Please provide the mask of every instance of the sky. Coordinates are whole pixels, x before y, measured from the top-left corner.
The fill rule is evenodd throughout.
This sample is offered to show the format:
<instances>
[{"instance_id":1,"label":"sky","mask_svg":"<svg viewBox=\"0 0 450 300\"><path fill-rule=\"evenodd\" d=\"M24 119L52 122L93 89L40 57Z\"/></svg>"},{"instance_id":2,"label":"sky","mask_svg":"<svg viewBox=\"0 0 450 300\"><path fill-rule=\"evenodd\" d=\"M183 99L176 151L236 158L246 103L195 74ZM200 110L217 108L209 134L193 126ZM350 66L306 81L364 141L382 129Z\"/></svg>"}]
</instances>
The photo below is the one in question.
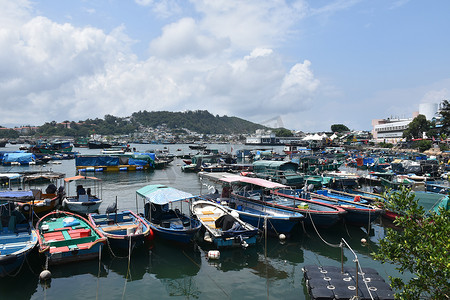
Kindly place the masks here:
<instances>
[{"instance_id":1,"label":"sky","mask_svg":"<svg viewBox=\"0 0 450 300\"><path fill-rule=\"evenodd\" d=\"M124 118L138 111L171 111L206 110L215 115L234 116L264 125L308 132L330 131L331 124L343 124L354 130L372 130L371 120L392 117L410 118L422 103L438 103L444 99L450 99L450 41L450 0L421 1L413 0L128 0L0 0L0 125L7 127L101 118L108 114Z\"/></svg>"}]
</instances>

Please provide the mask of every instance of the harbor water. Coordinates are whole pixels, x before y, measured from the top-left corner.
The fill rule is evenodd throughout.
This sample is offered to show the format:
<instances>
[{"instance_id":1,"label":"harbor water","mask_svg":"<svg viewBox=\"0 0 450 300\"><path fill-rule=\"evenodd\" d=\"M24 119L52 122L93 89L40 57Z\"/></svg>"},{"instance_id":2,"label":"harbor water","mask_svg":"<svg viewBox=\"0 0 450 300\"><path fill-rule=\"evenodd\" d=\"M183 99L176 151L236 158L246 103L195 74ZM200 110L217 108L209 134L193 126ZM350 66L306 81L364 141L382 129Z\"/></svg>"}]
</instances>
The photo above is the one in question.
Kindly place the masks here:
<instances>
[{"instance_id":1,"label":"harbor water","mask_svg":"<svg viewBox=\"0 0 450 300\"><path fill-rule=\"evenodd\" d=\"M17 275L0 279L0 299L184 299L309 299L301 268L305 265L341 266L341 249L336 247L343 237L357 254L360 266L374 268L388 282L388 276L403 276L396 271L394 265L381 263L372 259L371 253L376 251L389 223L379 220L368 227L358 227L342 224L327 229L297 226L291 237L282 242L276 237L261 238L254 247L220 250L220 259L208 259L207 253L210 249L201 244L194 244L188 247L182 247L156 239L150 249L140 249L132 253L131 257L120 257L109 254L107 249L101 253L101 259L48 267L52 274L52 280L45 284L39 282L39 273L44 269L44 263L37 252L26 261ZM89 173L102 179L103 202L99 209L102 214L110 203L117 201L119 210L129 209L143 213L143 201L135 196L137 190L149 184L164 184L197 195L208 191L208 186L203 184L195 173L185 173L181 172L182 159L176 159L164 170L108 173ZM65 173L68 178L76 173L75 160L61 160L47 165L0 167L0 172L15 172L31 170L55 171ZM131 147L143 152L150 149L166 149L173 154L193 154L196 150L190 150L187 145L154 145L132 144ZM242 145L227 145L209 145L209 148L228 152L250 147ZM344 265L350 267L355 267L354 256L349 249L344 248ZM101 150L73 148L83 154L98 154ZM7 145L2 151L18 150L19 145ZM281 153L283 147L274 147L274 151ZM366 239L368 243L362 244L361 239Z\"/></svg>"}]
</instances>

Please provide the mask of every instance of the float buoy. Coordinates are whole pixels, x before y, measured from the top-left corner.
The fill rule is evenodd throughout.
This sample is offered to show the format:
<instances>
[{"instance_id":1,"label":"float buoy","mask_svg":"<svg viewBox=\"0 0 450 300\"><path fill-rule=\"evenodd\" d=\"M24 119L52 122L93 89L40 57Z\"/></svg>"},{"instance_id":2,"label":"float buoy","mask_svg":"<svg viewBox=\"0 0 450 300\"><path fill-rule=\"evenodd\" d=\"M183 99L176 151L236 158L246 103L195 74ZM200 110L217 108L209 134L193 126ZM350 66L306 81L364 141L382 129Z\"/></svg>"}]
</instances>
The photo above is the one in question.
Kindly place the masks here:
<instances>
[{"instance_id":1,"label":"float buoy","mask_svg":"<svg viewBox=\"0 0 450 300\"><path fill-rule=\"evenodd\" d=\"M51 279L51 272L48 270L44 270L40 273L39 277L41 281L46 281Z\"/></svg>"},{"instance_id":2,"label":"float buoy","mask_svg":"<svg viewBox=\"0 0 450 300\"><path fill-rule=\"evenodd\" d=\"M219 259L220 257L220 252L217 250L211 250L209 251L208 252L208 259Z\"/></svg>"}]
</instances>

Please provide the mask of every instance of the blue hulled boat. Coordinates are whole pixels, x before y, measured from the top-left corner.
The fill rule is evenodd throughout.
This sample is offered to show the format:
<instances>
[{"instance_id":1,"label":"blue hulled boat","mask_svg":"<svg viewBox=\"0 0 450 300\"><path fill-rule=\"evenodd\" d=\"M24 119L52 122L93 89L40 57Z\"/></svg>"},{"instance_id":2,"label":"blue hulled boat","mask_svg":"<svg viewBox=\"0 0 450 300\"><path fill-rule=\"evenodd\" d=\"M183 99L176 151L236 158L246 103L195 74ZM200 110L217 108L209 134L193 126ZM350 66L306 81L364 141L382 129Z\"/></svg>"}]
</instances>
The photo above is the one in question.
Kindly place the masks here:
<instances>
[{"instance_id":1,"label":"blue hulled boat","mask_svg":"<svg viewBox=\"0 0 450 300\"><path fill-rule=\"evenodd\" d=\"M278 193L306 201L307 203L318 202L337 206L347 211L347 214L344 215L344 220L349 223L358 226L367 225L371 222L375 221L383 212L381 208L368 204L362 203L360 197L356 196L353 198L343 195L332 193L327 190L319 190L314 193L305 193L301 190L279 190Z\"/></svg>"},{"instance_id":2,"label":"blue hulled boat","mask_svg":"<svg viewBox=\"0 0 450 300\"><path fill-rule=\"evenodd\" d=\"M89 220L103 235L107 237L109 244L112 249L127 250L131 247L131 249L144 244L145 242L153 239L153 232L150 227L150 226L143 218L131 211L124 211L120 212L116 212L103 214L89 214Z\"/></svg>"},{"instance_id":3,"label":"blue hulled boat","mask_svg":"<svg viewBox=\"0 0 450 300\"><path fill-rule=\"evenodd\" d=\"M271 233L280 234L280 233L289 234L295 226L304 219L304 215L300 213L261 204L234 197L230 198L220 198L218 194L201 195L201 196L211 201L219 201L222 205L226 204L226 208L237 213L240 219L262 230L264 229L265 222L267 222L267 228Z\"/></svg>"},{"instance_id":4,"label":"blue hulled boat","mask_svg":"<svg viewBox=\"0 0 450 300\"><path fill-rule=\"evenodd\" d=\"M217 193L213 194L202 195L203 198L225 205L230 211L234 211L239 214L240 219L260 229L264 228L265 222L267 222L267 229L272 233L278 234L280 233L289 234L295 226L304 219L304 215L295 211L273 207L241 198L232 196L230 192L233 188L239 189L242 185L240 183L241 176L231 175L226 173L210 175L201 172L201 176L210 180L218 182L222 185L222 196ZM268 190L275 188L285 187L283 185L263 180L258 182L261 188Z\"/></svg>"},{"instance_id":5,"label":"blue hulled boat","mask_svg":"<svg viewBox=\"0 0 450 300\"><path fill-rule=\"evenodd\" d=\"M0 229L0 277L13 276L19 271L24 263L26 258L36 246L38 237L35 230L22 214L13 207L15 206L11 203L3 203L0 207L1 212Z\"/></svg>"},{"instance_id":6,"label":"blue hulled boat","mask_svg":"<svg viewBox=\"0 0 450 300\"><path fill-rule=\"evenodd\" d=\"M339 207L323 203L306 203L305 201L275 192L279 189L288 189L288 186L263 179L236 175L224 174L216 175L214 179L206 174L202 173L200 175L209 179L236 184L233 191L223 191L222 196L239 199L267 206L299 213L306 217L302 220L306 224L313 224L320 227L329 227L339 222L346 211Z\"/></svg>"},{"instance_id":7,"label":"blue hulled boat","mask_svg":"<svg viewBox=\"0 0 450 300\"><path fill-rule=\"evenodd\" d=\"M144 199L144 217L156 235L164 239L185 244L192 242L195 236L200 229L202 224L196 219L190 217L190 212L187 214L182 211L191 209L183 205L185 201L191 201L194 197L193 195L164 185L148 185L136 191L136 194Z\"/></svg>"},{"instance_id":8,"label":"blue hulled boat","mask_svg":"<svg viewBox=\"0 0 450 300\"><path fill-rule=\"evenodd\" d=\"M255 245L259 231L256 227L239 219L239 215L235 215L225 207L217 203L207 200L197 200L192 203L192 211L200 221L205 229L204 241L214 244L217 248L246 247L249 245Z\"/></svg>"}]
</instances>

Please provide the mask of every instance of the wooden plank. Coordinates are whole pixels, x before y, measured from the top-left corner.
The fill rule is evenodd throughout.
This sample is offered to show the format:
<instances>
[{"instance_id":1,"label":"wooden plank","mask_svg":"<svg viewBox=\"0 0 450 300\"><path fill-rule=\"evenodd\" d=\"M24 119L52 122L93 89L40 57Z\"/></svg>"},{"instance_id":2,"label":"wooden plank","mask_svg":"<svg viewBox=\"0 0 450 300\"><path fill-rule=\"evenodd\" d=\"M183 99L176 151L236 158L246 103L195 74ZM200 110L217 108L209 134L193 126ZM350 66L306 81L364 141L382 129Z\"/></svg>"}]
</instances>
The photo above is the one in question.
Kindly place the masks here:
<instances>
[{"instance_id":1,"label":"wooden plank","mask_svg":"<svg viewBox=\"0 0 450 300\"><path fill-rule=\"evenodd\" d=\"M205 210L201 212L203 213L201 214L206 215L210 215L215 213L211 211L207 211Z\"/></svg>"},{"instance_id":2,"label":"wooden plank","mask_svg":"<svg viewBox=\"0 0 450 300\"><path fill-rule=\"evenodd\" d=\"M201 217L200 219L204 222L214 222L216 219L212 217Z\"/></svg>"},{"instance_id":3,"label":"wooden plank","mask_svg":"<svg viewBox=\"0 0 450 300\"><path fill-rule=\"evenodd\" d=\"M101 227L102 230L106 232L114 231L119 230L128 230L126 229L131 228L136 229L138 226L136 224L122 225L117 224L117 225L106 227Z\"/></svg>"}]
</instances>

